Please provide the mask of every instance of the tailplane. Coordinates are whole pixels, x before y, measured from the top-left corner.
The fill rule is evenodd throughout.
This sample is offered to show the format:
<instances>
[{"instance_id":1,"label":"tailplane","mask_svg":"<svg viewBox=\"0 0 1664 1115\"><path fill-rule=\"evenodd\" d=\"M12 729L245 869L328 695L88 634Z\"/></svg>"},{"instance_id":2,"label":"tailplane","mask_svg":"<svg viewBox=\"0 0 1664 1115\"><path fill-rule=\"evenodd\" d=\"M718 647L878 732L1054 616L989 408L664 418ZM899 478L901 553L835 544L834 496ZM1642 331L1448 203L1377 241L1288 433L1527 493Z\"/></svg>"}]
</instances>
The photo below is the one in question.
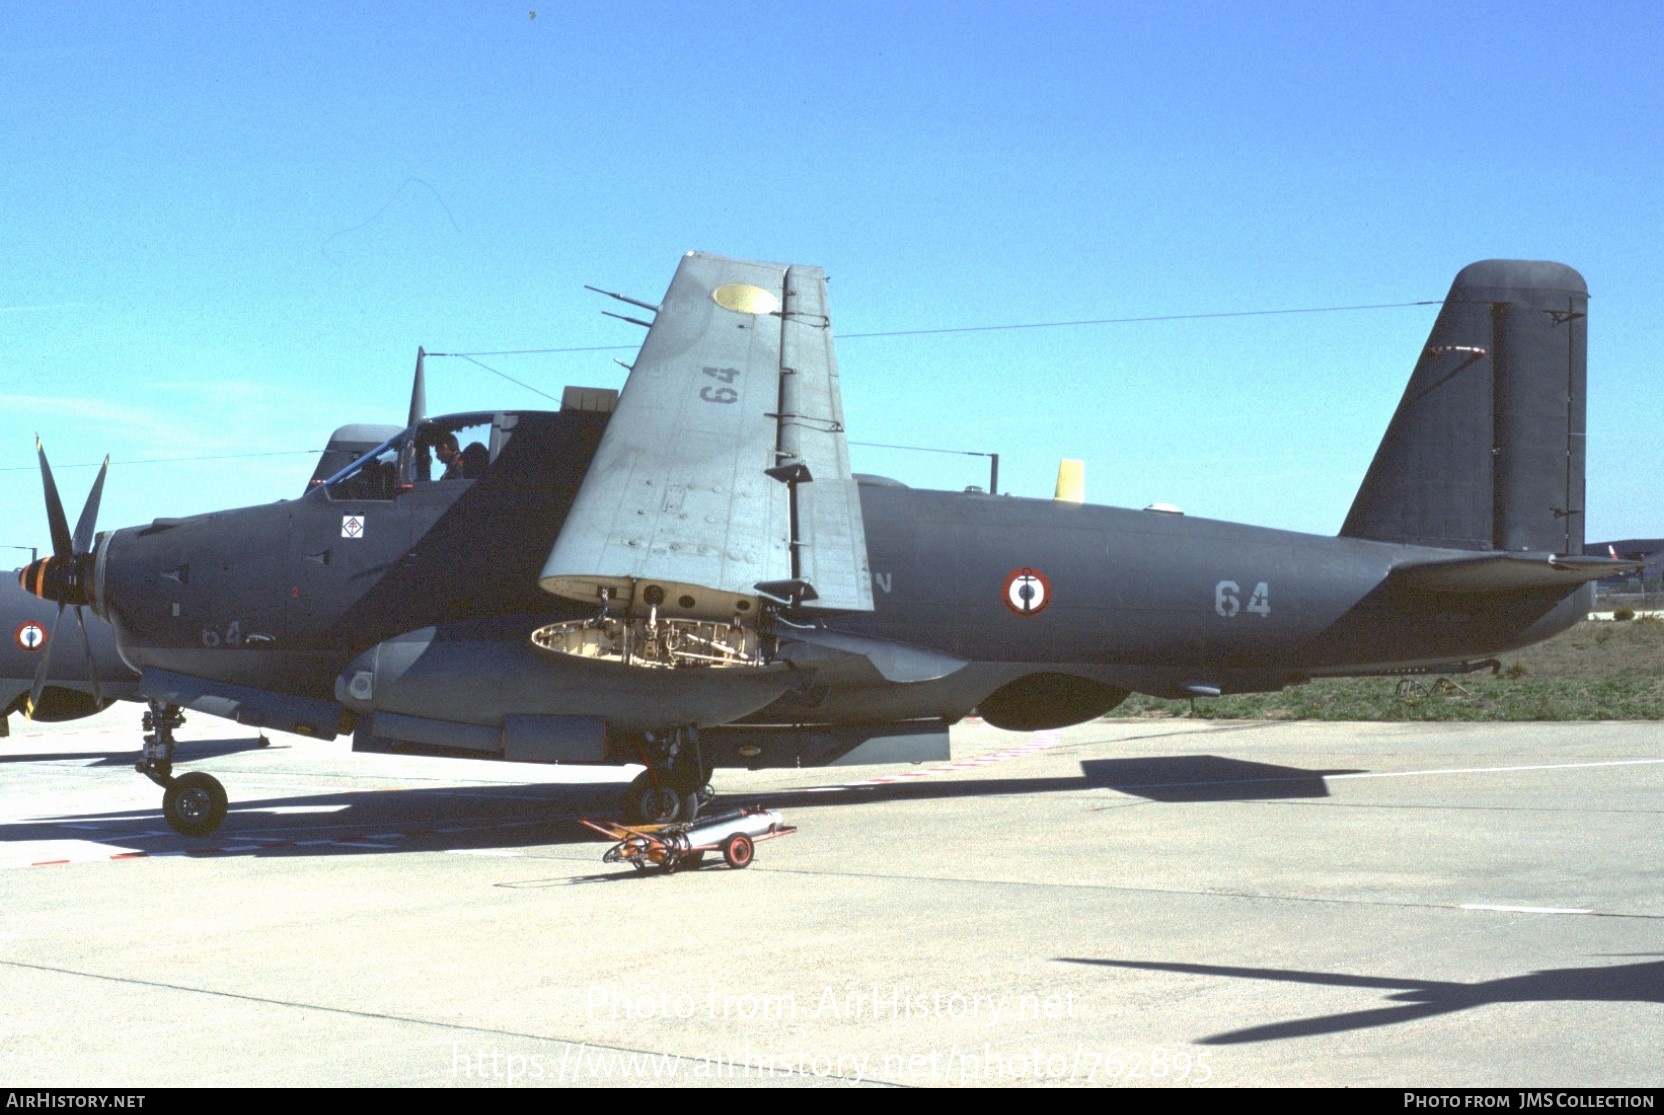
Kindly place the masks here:
<instances>
[{"instance_id":1,"label":"tailplane","mask_svg":"<svg viewBox=\"0 0 1664 1115\"><path fill-rule=\"evenodd\" d=\"M1553 262L1494 260L1471 264L1457 275L1404 395L1340 532L1345 537L1480 550L1582 554L1584 535L1585 397L1587 287L1579 272Z\"/></svg>"}]
</instances>

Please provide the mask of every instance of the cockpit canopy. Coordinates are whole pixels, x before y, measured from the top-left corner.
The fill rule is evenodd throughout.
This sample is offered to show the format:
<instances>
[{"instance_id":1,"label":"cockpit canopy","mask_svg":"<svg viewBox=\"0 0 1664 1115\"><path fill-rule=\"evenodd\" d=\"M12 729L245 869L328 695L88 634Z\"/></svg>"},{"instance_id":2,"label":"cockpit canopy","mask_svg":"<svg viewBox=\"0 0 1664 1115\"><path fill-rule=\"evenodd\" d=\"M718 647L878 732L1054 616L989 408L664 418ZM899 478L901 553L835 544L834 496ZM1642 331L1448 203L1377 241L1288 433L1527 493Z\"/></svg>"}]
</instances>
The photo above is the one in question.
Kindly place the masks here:
<instances>
[{"instance_id":1,"label":"cockpit canopy","mask_svg":"<svg viewBox=\"0 0 1664 1115\"><path fill-rule=\"evenodd\" d=\"M325 481L323 487L331 500L390 500L420 484L473 482L486 474L509 439L516 418L512 414L473 414L438 417L401 431Z\"/></svg>"}]
</instances>

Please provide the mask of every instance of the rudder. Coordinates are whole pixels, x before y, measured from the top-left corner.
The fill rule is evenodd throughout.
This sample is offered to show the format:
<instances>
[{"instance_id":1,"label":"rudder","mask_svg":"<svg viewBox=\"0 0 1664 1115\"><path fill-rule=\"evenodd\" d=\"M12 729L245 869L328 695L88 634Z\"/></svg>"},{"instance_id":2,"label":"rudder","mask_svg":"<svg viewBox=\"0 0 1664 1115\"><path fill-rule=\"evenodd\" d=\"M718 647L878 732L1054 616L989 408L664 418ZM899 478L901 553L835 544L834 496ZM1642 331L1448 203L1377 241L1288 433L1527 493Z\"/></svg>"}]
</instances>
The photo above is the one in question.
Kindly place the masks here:
<instances>
[{"instance_id":1,"label":"rudder","mask_svg":"<svg viewBox=\"0 0 1664 1115\"><path fill-rule=\"evenodd\" d=\"M1581 553L1583 542L1587 285L1571 267L1550 262L1494 260L1470 264L1457 275L1404 395L1340 532L1345 537L1481 550Z\"/></svg>"}]
</instances>

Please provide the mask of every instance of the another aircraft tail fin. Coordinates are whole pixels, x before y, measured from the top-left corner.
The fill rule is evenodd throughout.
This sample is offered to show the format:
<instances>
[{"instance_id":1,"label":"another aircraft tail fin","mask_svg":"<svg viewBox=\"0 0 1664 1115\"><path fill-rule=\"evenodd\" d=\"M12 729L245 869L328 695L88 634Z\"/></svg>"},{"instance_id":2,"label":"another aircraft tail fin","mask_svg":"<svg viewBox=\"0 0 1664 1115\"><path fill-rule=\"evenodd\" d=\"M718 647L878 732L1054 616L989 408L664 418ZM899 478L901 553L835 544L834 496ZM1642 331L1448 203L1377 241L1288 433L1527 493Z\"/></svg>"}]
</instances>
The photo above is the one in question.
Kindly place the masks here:
<instances>
[{"instance_id":1,"label":"another aircraft tail fin","mask_svg":"<svg viewBox=\"0 0 1664 1115\"><path fill-rule=\"evenodd\" d=\"M1404 395L1340 532L1341 536L1469 549L1581 554L1584 538L1585 399L1587 289L1582 276L1562 263L1492 260L1471 264L1457 275Z\"/></svg>"}]
</instances>

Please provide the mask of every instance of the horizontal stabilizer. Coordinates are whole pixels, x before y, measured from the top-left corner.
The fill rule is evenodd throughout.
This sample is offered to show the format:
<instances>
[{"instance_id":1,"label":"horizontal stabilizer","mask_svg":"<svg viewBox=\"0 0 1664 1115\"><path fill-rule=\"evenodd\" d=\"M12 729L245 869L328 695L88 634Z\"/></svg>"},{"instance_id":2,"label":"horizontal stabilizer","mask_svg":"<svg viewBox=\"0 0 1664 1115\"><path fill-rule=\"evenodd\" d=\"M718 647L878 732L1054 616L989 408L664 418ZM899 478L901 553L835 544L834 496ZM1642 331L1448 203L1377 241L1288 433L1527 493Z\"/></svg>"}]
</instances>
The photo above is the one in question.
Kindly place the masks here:
<instances>
[{"instance_id":1,"label":"horizontal stabilizer","mask_svg":"<svg viewBox=\"0 0 1664 1115\"><path fill-rule=\"evenodd\" d=\"M1561 588L1568 592L1582 584L1641 568L1643 563L1596 557L1531 553L1493 553L1479 556L1401 565L1390 570L1389 583L1430 592L1453 593L1482 593Z\"/></svg>"}]
</instances>

